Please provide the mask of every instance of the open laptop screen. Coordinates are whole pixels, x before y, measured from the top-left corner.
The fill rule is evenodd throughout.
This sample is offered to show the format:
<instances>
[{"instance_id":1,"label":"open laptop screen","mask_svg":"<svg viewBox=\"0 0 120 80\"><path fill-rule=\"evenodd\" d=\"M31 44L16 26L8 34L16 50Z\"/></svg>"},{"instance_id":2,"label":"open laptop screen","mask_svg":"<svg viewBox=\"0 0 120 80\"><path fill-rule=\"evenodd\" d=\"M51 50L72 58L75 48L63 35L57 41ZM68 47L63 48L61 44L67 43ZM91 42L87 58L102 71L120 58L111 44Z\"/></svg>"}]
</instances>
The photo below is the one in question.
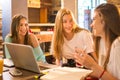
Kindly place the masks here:
<instances>
[{"instance_id":1,"label":"open laptop screen","mask_svg":"<svg viewBox=\"0 0 120 80\"><path fill-rule=\"evenodd\" d=\"M33 54L34 54L33 51L32 47L28 45L17 44L13 43L5 43L6 46L10 54L12 60L15 66L15 67L24 69L35 72L40 73L40 69L37 63Z\"/></svg>"}]
</instances>

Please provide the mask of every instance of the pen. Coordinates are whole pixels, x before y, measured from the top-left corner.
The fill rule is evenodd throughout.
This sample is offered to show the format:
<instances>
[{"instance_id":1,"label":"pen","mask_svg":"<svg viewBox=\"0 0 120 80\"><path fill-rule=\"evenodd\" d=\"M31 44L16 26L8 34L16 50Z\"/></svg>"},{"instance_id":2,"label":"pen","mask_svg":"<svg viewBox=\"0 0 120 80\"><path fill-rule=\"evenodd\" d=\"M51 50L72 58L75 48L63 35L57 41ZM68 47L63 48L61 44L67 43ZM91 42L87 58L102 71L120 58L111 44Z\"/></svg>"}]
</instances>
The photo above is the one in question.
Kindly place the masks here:
<instances>
[{"instance_id":1,"label":"pen","mask_svg":"<svg viewBox=\"0 0 120 80\"><path fill-rule=\"evenodd\" d=\"M41 75L35 75L34 78L36 79L40 79L41 76L48 74L48 70L47 72L43 72L39 74Z\"/></svg>"},{"instance_id":2,"label":"pen","mask_svg":"<svg viewBox=\"0 0 120 80\"><path fill-rule=\"evenodd\" d=\"M85 46L84 45L83 51L85 51L87 47Z\"/></svg>"},{"instance_id":3,"label":"pen","mask_svg":"<svg viewBox=\"0 0 120 80\"><path fill-rule=\"evenodd\" d=\"M40 77L40 75L35 75L34 77L35 79L39 79Z\"/></svg>"}]
</instances>

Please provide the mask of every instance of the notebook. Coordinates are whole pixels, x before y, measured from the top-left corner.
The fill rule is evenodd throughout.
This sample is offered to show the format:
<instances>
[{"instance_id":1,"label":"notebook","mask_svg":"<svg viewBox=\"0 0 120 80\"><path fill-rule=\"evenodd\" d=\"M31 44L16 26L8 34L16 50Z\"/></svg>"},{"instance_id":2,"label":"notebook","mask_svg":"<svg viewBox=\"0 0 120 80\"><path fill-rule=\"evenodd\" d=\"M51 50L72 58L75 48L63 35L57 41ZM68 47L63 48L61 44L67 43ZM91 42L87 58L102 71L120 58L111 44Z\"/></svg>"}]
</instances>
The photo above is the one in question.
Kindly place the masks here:
<instances>
[{"instance_id":1,"label":"notebook","mask_svg":"<svg viewBox=\"0 0 120 80\"><path fill-rule=\"evenodd\" d=\"M40 73L40 69L42 69L38 66L42 66L43 69L43 67L46 68L53 68L58 66L56 66L51 64L39 62L37 62L33 54L35 54L33 52L33 48L31 46L27 45L18 44L12 43L4 43L6 46L10 54L10 55L15 67L18 68L19 68L31 71L38 73Z\"/></svg>"}]
</instances>

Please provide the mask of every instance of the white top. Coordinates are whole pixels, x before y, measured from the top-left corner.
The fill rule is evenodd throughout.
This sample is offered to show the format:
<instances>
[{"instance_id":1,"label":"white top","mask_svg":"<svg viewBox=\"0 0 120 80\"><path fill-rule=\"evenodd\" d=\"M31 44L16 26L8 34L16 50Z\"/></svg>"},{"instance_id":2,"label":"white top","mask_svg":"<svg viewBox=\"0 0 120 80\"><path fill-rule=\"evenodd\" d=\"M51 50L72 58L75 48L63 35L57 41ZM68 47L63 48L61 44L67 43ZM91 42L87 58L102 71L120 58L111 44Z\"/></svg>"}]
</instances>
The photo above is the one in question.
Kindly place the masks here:
<instances>
[{"instance_id":1,"label":"white top","mask_svg":"<svg viewBox=\"0 0 120 80\"><path fill-rule=\"evenodd\" d=\"M82 31L75 34L74 35L72 39L68 41L65 37L64 40L64 41L62 54L65 59L73 59L74 58L75 48L76 47L84 50L84 48L86 53L90 53L94 51L93 44L93 40L90 32L83 30Z\"/></svg>"},{"instance_id":2,"label":"white top","mask_svg":"<svg viewBox=\"0 0 120 80\"><path fill-rule=\"evenodd\" d=\"M113 43L111 47L110 56L109 61L107 66L107 70L114 76L119 79L120 79L120 37L118 37Z\"/></svg>"},{"instance_id":3,"label":"white top","mask_svg":"<svg viewBox=\"0 0 120 80\"><path fill-rule=\"evenodd\" d=\"M100 40L99 53L99 58L98 62L101 67L104 67L104 65L106 58L107 51L105 45L104 41L102 39Z\"/></svg>"}]
</instances>

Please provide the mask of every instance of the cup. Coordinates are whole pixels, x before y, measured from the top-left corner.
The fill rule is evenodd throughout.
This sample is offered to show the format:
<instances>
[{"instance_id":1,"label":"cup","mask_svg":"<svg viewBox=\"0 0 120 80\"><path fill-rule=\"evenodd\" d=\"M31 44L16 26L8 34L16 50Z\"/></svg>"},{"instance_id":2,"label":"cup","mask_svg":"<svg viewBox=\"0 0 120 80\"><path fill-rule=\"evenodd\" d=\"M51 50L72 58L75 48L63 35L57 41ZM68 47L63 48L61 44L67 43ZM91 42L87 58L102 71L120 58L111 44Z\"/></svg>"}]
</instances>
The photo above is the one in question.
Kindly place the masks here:
<instances>
[{"instance_id":1,"label":"cup","mask_svg":"<svg viewBox=\"0 0 120 80\"><path fill-rule=\"evenodd\" d=\"M4 59L0 58L0 76L2 76L3 70L3 60Z\"/></svg>"}]
</instances>

